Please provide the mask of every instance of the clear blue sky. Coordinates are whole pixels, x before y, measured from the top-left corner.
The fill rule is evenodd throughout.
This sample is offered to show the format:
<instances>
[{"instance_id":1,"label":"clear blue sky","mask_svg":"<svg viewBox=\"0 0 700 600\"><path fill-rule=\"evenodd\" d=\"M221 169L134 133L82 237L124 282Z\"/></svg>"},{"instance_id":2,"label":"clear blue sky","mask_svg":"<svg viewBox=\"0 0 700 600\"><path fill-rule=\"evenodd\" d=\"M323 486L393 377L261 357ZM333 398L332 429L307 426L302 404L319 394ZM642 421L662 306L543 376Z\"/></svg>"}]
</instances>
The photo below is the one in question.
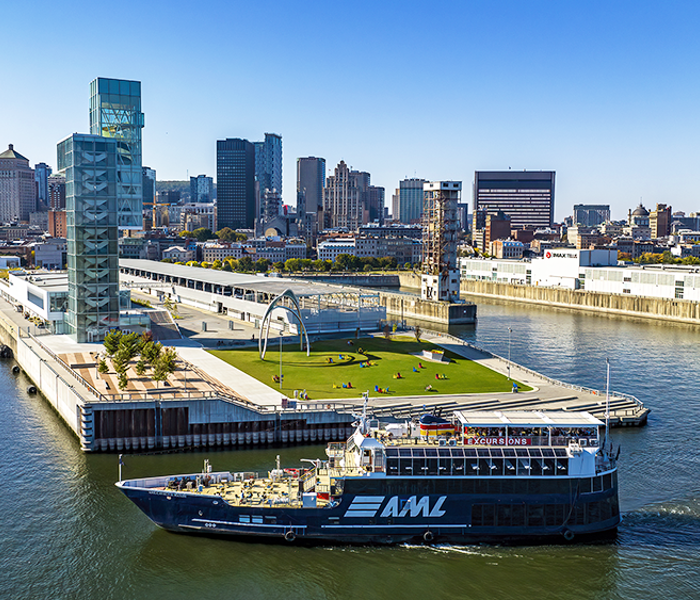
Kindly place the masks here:
<instances>
[{"instance_id":1,"label":"clear blue sky","mask_svg":"<svg viewBox=\"0 0 700 600\"><path fill-rule=\"evenodd\" d=\"M614 218L621 218L642 199L648 209L662 201L677 210L700 211L699 170L700 2L483 0L416 2L169 1L71 2L4 2L0 23L3 57L0 69L0 150L11 143L33 163L44 161L55 167L57 141L74 132L88 132L89 82L97 76L141 80L144 114L144 164L156 168L158 179L181 179L203 173L215 176L216 140L231 136L261 141L266 131L283 135L285 203L295 204L296 157L313 155L324 157L330 170L342 159L354 168L371 172L373 184L385 187L387 200L404 176L464 181L463 199L470 201L474 170L524 169L557 171L556 220L571 214L574 203L610 203Z\"/></svg>"}]
</instances>

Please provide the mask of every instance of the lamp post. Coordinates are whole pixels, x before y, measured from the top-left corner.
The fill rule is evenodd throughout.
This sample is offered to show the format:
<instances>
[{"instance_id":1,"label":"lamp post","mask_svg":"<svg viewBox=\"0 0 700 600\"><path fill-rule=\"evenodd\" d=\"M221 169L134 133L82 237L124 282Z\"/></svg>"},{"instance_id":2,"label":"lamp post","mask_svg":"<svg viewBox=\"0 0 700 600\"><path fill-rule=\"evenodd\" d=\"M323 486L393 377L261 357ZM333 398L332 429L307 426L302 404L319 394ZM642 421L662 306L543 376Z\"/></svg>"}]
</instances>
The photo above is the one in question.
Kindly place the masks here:
<instances>
[{"instance_id":1,"label":"lamp post","mask_svg":"<svg viewBox=\"0 0 700 600\"><path fill-rule=\"evenodd\" d=\"M508 341L508 378L510 381L511 375L511 340L512 328L508 326L508 334L509 332Z\"/></svg>"}]
</instances>

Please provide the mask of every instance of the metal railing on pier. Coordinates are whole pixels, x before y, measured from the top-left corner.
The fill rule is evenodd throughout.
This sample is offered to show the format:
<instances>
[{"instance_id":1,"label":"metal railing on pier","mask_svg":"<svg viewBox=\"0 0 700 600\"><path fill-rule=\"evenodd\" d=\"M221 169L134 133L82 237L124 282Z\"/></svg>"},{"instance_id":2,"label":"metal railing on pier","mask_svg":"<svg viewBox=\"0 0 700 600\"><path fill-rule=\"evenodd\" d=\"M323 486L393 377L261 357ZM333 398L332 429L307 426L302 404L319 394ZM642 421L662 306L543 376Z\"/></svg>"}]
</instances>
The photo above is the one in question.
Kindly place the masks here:
<instances>
[{"instance_id":1,"label":"metal railing on pier","mask_svg":"<svg viewBox=\"0 0 700 600\"><path fill-rule=\"evenodd\" d=\"M472 349L504 363L512 368L516 368L529 374L537 377L553 385L564 388L605 397L607 392L582 386L571 384L554 379L528 368L514 362L483 348L448 333L446 333L423 329L423 333L429 335L447 339L455 343ZM610 398L621 398L632 402L636 405L636 409L631 409L635 415L644 410L644 405L639 399L632 395L625 393L610 390ZM630 409L626 409L628 415Z\"/></svg>"}]
</instances>

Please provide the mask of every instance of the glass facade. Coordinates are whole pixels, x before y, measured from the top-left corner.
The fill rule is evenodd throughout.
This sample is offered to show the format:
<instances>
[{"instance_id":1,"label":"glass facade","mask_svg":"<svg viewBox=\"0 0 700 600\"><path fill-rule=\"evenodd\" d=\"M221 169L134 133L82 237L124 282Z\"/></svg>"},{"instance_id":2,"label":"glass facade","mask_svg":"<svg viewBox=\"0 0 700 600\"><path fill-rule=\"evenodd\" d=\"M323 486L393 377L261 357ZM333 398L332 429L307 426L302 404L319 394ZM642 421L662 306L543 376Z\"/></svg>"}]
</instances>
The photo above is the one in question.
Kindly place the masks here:
<instances>
[{"instance_id":1,"label":"glass facade","mask_svg":"<svg viewBox=\"0 0 700 600\"><path fill-rule=\"evenodd\" d=\"M252 229L254 227L256 202L255 189L255 146L247 140L235 138L217 141L217 231L227 226L233 229L244 228Z\"/></svg>"},{"instance_id":2,"label":"glass facade","mask_svg":"<svg viewBox=\"0 0 700 600\"><path fill-rule=\"evenodd\" d=\"M120 229L142 229L143 194L142 171L142 129L144 125L144 116L141 110L141 83L136 81L97 78L90 83L91 96L90 107L90 134L116 139L117 145L117 197L118 225Z\"/></svg>"},{"instance_id":3,"label":"glass facade","mask_svg":"<svg viewBox=\"0 0 700 600\"><path fill-rule=\"evenodd\" d=\"M101 341L110 328L119 326L119 287L117 206L119 147L117 140L94 135L75 134L58 144L58 168L66 179L66 207L68 286L68 304L67 321L69 333L79 342Z\"/></svg>"}]
</instances>

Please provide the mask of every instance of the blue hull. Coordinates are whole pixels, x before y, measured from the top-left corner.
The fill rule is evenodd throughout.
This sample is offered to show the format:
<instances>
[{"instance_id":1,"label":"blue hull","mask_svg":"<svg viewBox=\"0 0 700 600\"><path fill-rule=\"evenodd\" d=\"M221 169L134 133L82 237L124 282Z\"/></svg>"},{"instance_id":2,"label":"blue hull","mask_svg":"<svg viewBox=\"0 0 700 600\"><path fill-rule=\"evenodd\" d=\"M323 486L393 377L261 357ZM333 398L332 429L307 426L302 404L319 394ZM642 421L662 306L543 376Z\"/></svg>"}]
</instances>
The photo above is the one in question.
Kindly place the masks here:
<instances>
[{"instance_id":1,"label":"blue hull","mask_svg":"<svg viewBox=\"0 0 700 600\"><path fill-rule=\"evenodd\" d=\"M577 541L613 536L620 521L616 475L606 475L606 485L595 486L592 482L602 478L542 480L541 488L549 489L549 493L516 493L517 489L529 486L527 480L502 478L496 487L474 490L474 481L470 482L470 493L458 493L467 485L464 479L439 480L429 479L421 481L391 478L358 481L350 479L345 481L345 490L333 507L313 508L270 507L266 505L234 506L217 496L186 492L130 487L128 481L118 487L156 524L169 531L222 536L254 537L269 540L299 543L330 544L461 543L549 543Z\"/></svg>"}]
</instances>

